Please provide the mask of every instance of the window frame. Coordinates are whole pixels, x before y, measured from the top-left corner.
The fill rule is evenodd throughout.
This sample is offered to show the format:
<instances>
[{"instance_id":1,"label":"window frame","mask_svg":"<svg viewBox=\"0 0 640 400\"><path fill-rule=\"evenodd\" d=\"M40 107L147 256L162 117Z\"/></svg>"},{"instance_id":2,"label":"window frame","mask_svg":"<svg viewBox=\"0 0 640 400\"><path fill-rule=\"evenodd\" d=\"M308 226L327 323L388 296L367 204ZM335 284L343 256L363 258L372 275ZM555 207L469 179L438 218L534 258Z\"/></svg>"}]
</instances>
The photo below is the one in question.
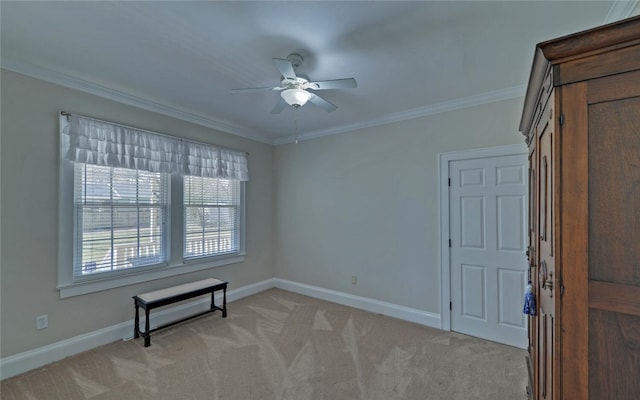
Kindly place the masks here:
<instances>
[{"instance_id":1,"label":"window frame","mask_svg":"<svg viewBox=\"0 0 640 400\"><path fill-rule=\"evenodd\" d=\"M239 181L240 205L238 209L240 213L238 227L240 244L237 252L186 260L183 256L184 227L183 176L176 174L169 175L169 199L167 227L167 244L168 262L163 264L121 270L116 273L96 274L95 278L74 277L74 263L75 239L74 235L75 223L74 188L75 170L74 163L64 159L60 150L58 210L58 232L57 289L61 298L67 298L159 279L208 269L243 262L246 255L246 181ZM65 125L61 115L60 127Z\"/></svg>"},{"instance_id":2,"label":"window frame","mask_svg":"<svg viewBox=\"0 0 640 400\"><path fill-rule=\"evenodd\" d=\"M92 167L93 165L77 163L74 166L74 207L73 266L73 278L74 282L90 281L98 279L107 279L120 275L130 274L134 270L139 271L156 268L167 265L170 256L169 251L169 235L170 203L169 199L171 192L170 175L165 173L158 173L160 177L160 184L165 190L162 197L166 199L155 204L147 204L138 202L126 203L120 203L116 201L108 201L104 202L90 200L82 202L77 200L81 195L75 192L80 188L76 185L82 185L82 181L77 174L83 174L87 166ZM138 209L145 208L160 208L164 220L161 229L161 245L164 258L159 262L135 267L123 268L116 268L119 266L111 264L112 271L99 272L82 275L77 272L83 269L82 262L82 253L80 249L83 245L85 231L80 227L84 226L83 216L83 210L102 208L114 210L134 207ZM114 179L114 167L94 165L100 169L110 169L110 180ZM115 168L120 170L135 171L137 176L143 171L121 168ZM115 229L111 226L112 235ZM113 242L111 246L113 251Z\"/></svg>"},{"instance_id":3,"label":"window frame","mask_svg":"<svg viewBox=\"0 0 640 400\"><path fill-rule=\"evenodd\" d=\"M213 259L232 255L241 250L244 241L242 237L242 219L243 213L242 182L236 181L238 185L237 199L233 198L238 202L231 205L221 205L219 201L220 197L216 198L216 204L209 204L187 205L186 198L184 191L182 204L183 208L183 215L182 224L183 228L182 243L182 256L185 263L190 263L208 259ZM188 221L187 218L187 207L201 207L207 209L234 208L236 215L235 228L233 232L233 239L237 244L238 250L234 250L225 252L221 252L217 254L208 254L187 256L187 243L188 241L186 229ZM191 177L198 179L206 179L219 180L223 178ZM182 181L183 191L186 184L183 177ZM204 226L203 231L204 234Z\"/></svg>"}]
</instances>

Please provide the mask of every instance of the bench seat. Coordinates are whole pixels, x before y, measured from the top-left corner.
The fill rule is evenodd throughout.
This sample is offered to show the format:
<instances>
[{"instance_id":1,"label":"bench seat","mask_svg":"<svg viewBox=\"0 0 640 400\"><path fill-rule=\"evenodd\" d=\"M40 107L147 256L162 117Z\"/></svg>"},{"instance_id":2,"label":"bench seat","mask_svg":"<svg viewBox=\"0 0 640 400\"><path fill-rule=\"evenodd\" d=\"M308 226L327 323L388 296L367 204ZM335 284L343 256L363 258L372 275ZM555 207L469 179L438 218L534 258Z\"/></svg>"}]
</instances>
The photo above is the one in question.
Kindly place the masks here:
<instances>
[{"instance_id":1,"label":"bench seat","mask_svg":"<svg viewBox=\"0 0 640 400\"><path fill-rule=\"evenodd\" d=\"M228 282L213 278L210 278L202 280L133 296L135 309L134 330L134 338L144 337L144 347L150 346L150 333L205 314L221 310L223 319L227 317L226 298L226 291ZM166 324L158 327L154 329L150 329L149 314L152 309L178 302L191 298L211 293L211 305L209 310ZM140 332L139 321L139 310L140 306L145 312L145 328L144 332ZM222 307L216 306L214 298L214 293L219 290L223 290L223 302Z\"/></svg>"}]
</instances>

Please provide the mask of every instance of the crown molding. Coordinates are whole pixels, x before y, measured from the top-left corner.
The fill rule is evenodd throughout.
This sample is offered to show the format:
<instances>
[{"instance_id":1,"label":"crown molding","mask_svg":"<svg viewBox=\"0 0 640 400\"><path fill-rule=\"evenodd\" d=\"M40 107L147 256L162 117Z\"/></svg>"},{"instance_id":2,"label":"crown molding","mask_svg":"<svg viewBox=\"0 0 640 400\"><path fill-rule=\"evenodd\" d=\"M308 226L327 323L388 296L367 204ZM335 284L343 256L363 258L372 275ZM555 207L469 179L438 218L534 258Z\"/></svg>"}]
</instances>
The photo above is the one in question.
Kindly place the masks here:
<instances>
[{"instance_id":1,"label":"crown molding","mask_svg":"<svg viewBox=\"0 0 640 400\"><path fill-rule=\"evenodd\" d=\"M208 118L198 114L166 105L74 77L55 71L30 64L14 62L3 58L1 68L59 85L146 110L159 113L164 115L262 143L273 145L281 145L295 142L294 135L270 140L253 131L241 127L237 125ZM307 140L383 125L414 119L436 114L524 96L526 89L526 85L521 85L448 101L390 114L364 122L344 125L336 127L308 132L297 136L298 141Z\"/></svg>"},{"instance_id":2,"label":"crown molding","mask_svg":"<svg viewBox=\"0 0 640 400\"><path fill-rule=\"evenodd\" d=\"M638 5L640 2L640 0L615 0L603 22L603 24L607 24L630 17L633 11Z\"/></svg>"},{"instance_id":3,"label":"crown molding","mask_svg":"<svg viewBox=\"0 0 640 400\"><path fill-rule=\"evenodd\" d=\"M252 131L231 123L216 120L188 111L113 89L45 68L26 63L21 63L3 58L1 62L1 68L37 79L80 91L111 100L185 121L223 132L259 142L272 145L272 141Z\"/></svg>"},{"instance_id":4,"label":"crown molding","mask_svg":"<svg viewBox=\"0 0 640 400\"><path fill-rule=\"evenodd\" d=\"M345 125L333 128L313 131L296 136L298 141L314 139L327 136L383 125L424 117L445 112L453 111L505 100L523 97L526 91L526 84L497 90L463 98L456 99L409 110L394 113L360 123ZM295 139L292 135L274 140L274 145L280 145L294 143Z\"/></svg>"}]
</instances>

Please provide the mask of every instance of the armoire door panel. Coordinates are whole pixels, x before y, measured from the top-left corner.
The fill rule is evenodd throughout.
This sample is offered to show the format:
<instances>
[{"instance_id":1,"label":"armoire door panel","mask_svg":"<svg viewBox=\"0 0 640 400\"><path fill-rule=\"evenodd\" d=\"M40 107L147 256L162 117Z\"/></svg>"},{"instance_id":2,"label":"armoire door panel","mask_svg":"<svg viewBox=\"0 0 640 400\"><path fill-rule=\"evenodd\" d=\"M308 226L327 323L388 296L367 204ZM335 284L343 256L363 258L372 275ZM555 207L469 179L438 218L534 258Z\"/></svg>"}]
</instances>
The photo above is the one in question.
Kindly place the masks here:
<instances>
[{"instance_id":1,"label":"armoire door panel","mask_svg":"<svg viewBox=\"0 0 640 400\"><path fill-rule=\"evenodd\" d=\"M546 242L548 241L547 236L548 226L549 206L550 166L548 154L544 154L541 159L540 168L541 168L540 183L540 212L539 219L540 240ZM544 143L549 147L551 143ZM543 151L548 149L542 148Z\"/></svg>"},{"instance_id":2,"label":"armoire door panel","mask_svg":"<svg viewBox=\"0 0 640 400\"><path fill-rule=\"evenodd\" d=\"M548 112L543 112L543 115L537 126L539 151L538 180L538 231L540 240L539 247L539 258L547 256L553 257L553 249L554 245L553 240L553 202L554 198L553 193L554 167L555 158L554 155L554 129L553 110L555 103L553 96L548 100L547 106Z\"/></svg>"},{"instance_id":3,"label":"armoire door panel","mask_svg":"<svg viewBox=\"0 0 640 400\"><path fill-rule=\"evenodd\" d=\"M545 312L545 308L541 305L540 312L540 329L539 336L540 340L538 358L539 379L538 382L539 386L538 388L539 398L549 400L553 400L554 358L553 359L554 351L554 319L552 315Z\"/></svg>"},{"instance_id":4,"label":"armoire door panel","mask_svg":"<svg viewBox=\"0 0 640 400\"><path fill-rule=\"evenodd\" d=\"M588 256L589 288L589 399L640 399L640 285L640 248L638 240L640 229L640 79L640 72L594 80L589 83L589 101L603 100L588 106L589 168L589 252Z\"/></svg>"},{"instance_id":5,"label":"armoire door panel","mask_svg":"<svg viewBox=\"0 0 640 400\"><path fill-rule=\"evenodd\" d=\"M538 183L537 180L537 162L536 160L537 154L534 147L529 158L529 235L529 246L535 250L537 242L537 224L538 220L537 211L538 213L537 204L537 187ZM528 254L530 264L535 265L535 258L533 253Z\"/></svg>"},{"instance_id":6,"label":"armoire door panel","mask_svg":"<svg viewBox=\"0 0 640 400\"><path fill-rule=\"evenodd\" d=\"M640 361L640 318L630 315L595 309L590 309L589 326L589 399L638 399L640 395L639 379Z\"/></svg>"},{"instance_id":7,"label":"armoire door panel","mask_svg":"<svg viewBox=\"0 0 640 400\"><path fill-rule=\"evenodd\" d=\"M590 105L589 111L589 279L593 280L635 285L640 285L640 246L638 246L638 235L640 231L640 96ZM640 82L628 81L629 86L640 86Z\"/></svg>"},{"instance_id":8,"label":"armoire door panel","mask_svg":"<svg viewBox=\"0 0 640 400\"><path fill-rule=\"evenodd\" d=\"M554 124L550 117L554 114L550 111L542 114L550 119L539 122L538 127L539 162L538 167L538 239L538 275L535 280L537 284L538 300L540 304L541 322L539 329L541 340L538 354L539 391L542 399L549 400L554 400L554 360L553 356L556 343L555 330L556 299L554 295L556 274L555 269L555 260L553 256L553 226L552 213L554 197L552 186L555 160L553 154ZM547 104L548 109L553 109L554 101L552 97Z\"/></svg>"},{"instance_id":9,"label":"armoire door panel","mask_svg":"<svg viewBox=\"0 0 640 400\"><path fill-rule=\"evenodd\" d=\"M537 249L538 243L537 224L538 220L537 197L537 189L538 185L537 176L537 162L536 141L535 137L530 145L529 164L529 214L528 218L529 226L529 237L527 254L529 264L528 277L528 281L533 283L532 288L534 295L538 297L535 279L538 273L537 268ZM538 336L539 316L528 316L529 328L529 361L527 364L529 368L530 380L529 387L531 394L531 398L538 399L538 347Z\"/></svg>"}]
</instances>

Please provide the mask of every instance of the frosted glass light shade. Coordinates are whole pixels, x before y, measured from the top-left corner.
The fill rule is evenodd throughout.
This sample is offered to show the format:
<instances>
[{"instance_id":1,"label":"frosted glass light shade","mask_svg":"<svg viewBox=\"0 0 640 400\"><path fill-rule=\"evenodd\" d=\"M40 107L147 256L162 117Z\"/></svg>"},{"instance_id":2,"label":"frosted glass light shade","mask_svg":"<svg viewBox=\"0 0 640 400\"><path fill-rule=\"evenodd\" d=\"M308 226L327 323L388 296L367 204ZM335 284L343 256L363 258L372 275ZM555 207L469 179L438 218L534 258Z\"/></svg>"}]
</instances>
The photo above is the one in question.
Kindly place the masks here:
<instances>
[{"instance_id":1,"label":"frosted glass light shade","mask_svg":"<svg viewBox=\"0 0 640 400\"><path fill-rule=\"evenodd\" d=\"M281 96L285 101L288 104L294 107L302 106L311 98L311 94L304 90L295 88L293 89L287 89L281 92Z\"/></svg>"}]
</instances>

